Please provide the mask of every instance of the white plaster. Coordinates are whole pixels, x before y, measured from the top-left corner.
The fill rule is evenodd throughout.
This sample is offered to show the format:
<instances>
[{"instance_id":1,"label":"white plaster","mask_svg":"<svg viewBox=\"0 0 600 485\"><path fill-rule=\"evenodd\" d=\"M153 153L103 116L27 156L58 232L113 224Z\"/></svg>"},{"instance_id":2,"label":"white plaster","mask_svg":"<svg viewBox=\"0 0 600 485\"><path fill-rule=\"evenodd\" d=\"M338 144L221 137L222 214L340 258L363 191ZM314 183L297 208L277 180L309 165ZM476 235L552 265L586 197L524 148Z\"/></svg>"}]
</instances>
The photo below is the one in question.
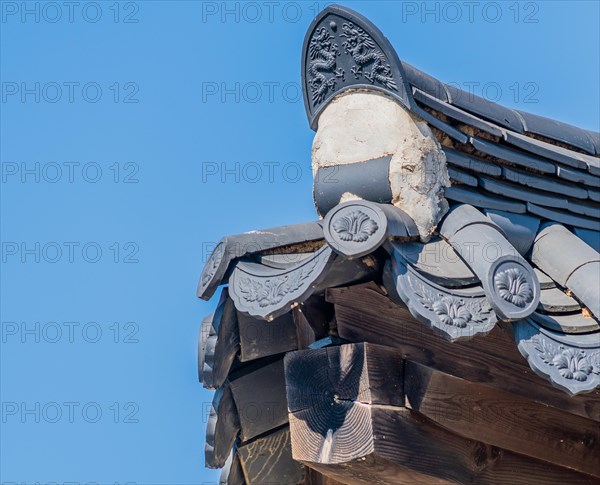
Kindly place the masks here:
<instances>
[{"instance_id":1,"label":"white plaster","mask_svg":"<svg viewBox=\"0 0 600 485\"><path fill-rule=\"evenodd\" d=\"M424 241L428 240L448 208L447 202L443 196L443 188L450 185L447 171L445 154L426 123L412 115L397 102L375 91L357 90L344 93L332 101L319 117L318 130L313 143L312 156L313 176L320 167L351 164L391 155L389 176L393 197L392 203L403 210L413 218ZM346 193L342 199L350 200L350 194Z\"/></svg>"}]
</instances>

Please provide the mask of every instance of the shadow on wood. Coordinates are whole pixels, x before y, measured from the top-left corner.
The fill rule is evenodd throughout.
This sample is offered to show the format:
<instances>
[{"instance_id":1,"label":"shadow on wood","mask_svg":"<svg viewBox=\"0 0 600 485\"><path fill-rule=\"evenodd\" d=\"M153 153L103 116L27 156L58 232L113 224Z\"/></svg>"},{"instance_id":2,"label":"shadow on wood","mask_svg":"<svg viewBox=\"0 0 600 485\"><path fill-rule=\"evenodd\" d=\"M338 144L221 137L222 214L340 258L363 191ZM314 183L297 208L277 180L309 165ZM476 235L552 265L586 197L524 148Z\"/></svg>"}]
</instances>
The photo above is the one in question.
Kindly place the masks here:
<instances>
[{"instance_id":1,"label":"shadow on wood","mask_svg":"<svg viewBox=\"0 0 600 485\"><path fill-rule=\"evenodd\" d=\"M474 440L466 439L443 429L411 410L403 407L403 366L400 354L397 350L369 344L349 344L343 346L293 352L286 356L286 380L292 442L293 458L326 475L345 483L466 483L523 485L557 483L592 483L597 480L590 476L582 474Z\"/></svg>"},{"instance_id":2,"label":"shadow on wood","mask_svg":"<svg viewBox=\"0 0 600 485\"><path fill-rule=\"evenodd\" d=\"M600 390L572 397L541 379L533 372L514 344L513 337L498 327L485 337L475 337L469 341L450 343L415 320L406 307L395 304L370 284L327 290L327 300L335 304L337 327L340 338L352 341L365 341L385 345L399 349L405 358L459 377L475 382L483 383L537 402L554 407L564 412L575 414L600 422Z\"/></svg>"},{"instance_id":3,"label":"shadow on wood","mask_svg":"<svg viewBox=\"0 0 600 485\"><path fill-rule=\"evenodd\" d=\"M555 464L600 477L600 430L597 423L585 418L567 413L503 391L455 377L411 361L406 361L404 387L407 400L407 406L448 430L467 438L480 441Z\"/></svg>"}]
</instances>

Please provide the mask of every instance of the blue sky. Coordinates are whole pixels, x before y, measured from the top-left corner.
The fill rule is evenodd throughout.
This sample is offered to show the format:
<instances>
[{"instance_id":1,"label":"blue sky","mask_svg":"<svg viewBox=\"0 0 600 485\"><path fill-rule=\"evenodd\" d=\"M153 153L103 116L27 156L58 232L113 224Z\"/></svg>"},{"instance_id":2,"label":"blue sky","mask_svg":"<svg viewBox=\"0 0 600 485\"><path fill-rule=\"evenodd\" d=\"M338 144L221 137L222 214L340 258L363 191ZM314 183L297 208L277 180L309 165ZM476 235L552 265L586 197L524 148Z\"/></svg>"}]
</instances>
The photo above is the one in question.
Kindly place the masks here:
<instances>
[{"instance_id":1,"label":"blue sky","mask_svg":"<svg viewBox=\"0 0 600 485\"><path fill-rule=\"evenodd\" d=\"M2 251L1 296L1 433L0 483L123 483L184 485L214 483L219 473L203 469L204 427L212 394L202 389L196 378L196 346L200 320L216 306L195 299L195 288L207 251L224 235L315 219L311 193L310 151L313 135L307 124L300 92L300 54L305 30L324 2L204 2L194 1L84 2L71 7L61 2L2 2L1 7L1 229ZM599 2L458 2L342 2L369 17L390 39L400 58L440 79L502 103L595 130L599 130Z\"/></svg>"}]
</instances>

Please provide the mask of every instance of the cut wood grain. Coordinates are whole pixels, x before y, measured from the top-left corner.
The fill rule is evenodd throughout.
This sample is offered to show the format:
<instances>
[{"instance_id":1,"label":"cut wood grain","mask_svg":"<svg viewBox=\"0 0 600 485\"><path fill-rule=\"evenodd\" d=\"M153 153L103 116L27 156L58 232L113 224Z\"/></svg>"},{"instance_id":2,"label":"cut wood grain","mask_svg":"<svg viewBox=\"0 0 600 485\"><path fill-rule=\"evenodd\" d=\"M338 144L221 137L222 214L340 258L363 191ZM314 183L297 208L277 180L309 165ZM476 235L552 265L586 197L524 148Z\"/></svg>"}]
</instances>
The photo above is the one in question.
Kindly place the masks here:
<instances>
[{"instance_id":1,"label":"cut wood grain","mask_svg":"<svg viewBox=\"0 0 600 485\"><path fill-rule=\"evenodd\" d=\"M307 423L307 427L297 426L293 438L294 456L299 455L305 460L315 462L341 462L367 454L372 449L373 441L369 420L369 404L394 404L398 406L403 405L402 376L403 363L399 352L376 345L359 343L294 352L287 355L285 359L286 384L290 419Z\"/></svg>"},{"instance_id":2,"label":"cut wood grain","mask_svg":"<svg viewBox=\"0 0 600 485\"><path fill-rule=\"evenodd\" d=\"M330 407L335 412L338 405L342 407L347 403L355 401L378 404L388 404L400 406L404 404L403 389L403 363L401 353L396 349L368 343L355 343L287 353L284 359L285 369L285 381L289 413L311 408L313 402L319 402L327 398L334 399L322 410L328 412ZM310 392L305 392L305 386L310 387Z\"/></svg>"},{"instance_id":3,"label":"cut wood grain","mask_svg":"<svg viewBox=\"0 0 600 485\"><path fill-rule=\"evenodd\" d=\"M337 328L340 338L356 342L364 341L386 345L399 349L403 357L441 371L475 382L483 383L571 414L582 416L600 423L600 390L572 397L565 394L534 374L518 351L511 335L497 327L485 337L475 337L469 341L450 343L414 319L406 307L395 304L385 296L366 285L357 285L353 287L328 289L327 300L335 304Z\"/></svg>"},{"instance_id":4,"label":"cut wood grain","mask_svg":"<svg viewBox=\"0 0 600 485\"><path fill-rule=\"evenodd\" d=\"M293 458L320 472L345 483L377 483L386 484L413 483L464 483L526 485L557 483L593 483L598 480L593 477L480 442L463 438L440 427L411 410L402 407L402 374L398 371L399 357L396 351L366 344L349 344L338 347L294 352L286 356L286 376ZM396 382L396 392L390 392Z\"/></svg>"},{"instance_id":5,"label":"cut wood grain","mask_svg":"<svg viewBox=\"0 0 600 485\"><path fill-rule=\"evenodd\" d=\"M592 475L600 478L600 429L596 422L555 409L510 393L455 377L411 361L406 361L404 386L407 406L448 430L467 438L479 441Z\"/></svg>"}]
</instances>

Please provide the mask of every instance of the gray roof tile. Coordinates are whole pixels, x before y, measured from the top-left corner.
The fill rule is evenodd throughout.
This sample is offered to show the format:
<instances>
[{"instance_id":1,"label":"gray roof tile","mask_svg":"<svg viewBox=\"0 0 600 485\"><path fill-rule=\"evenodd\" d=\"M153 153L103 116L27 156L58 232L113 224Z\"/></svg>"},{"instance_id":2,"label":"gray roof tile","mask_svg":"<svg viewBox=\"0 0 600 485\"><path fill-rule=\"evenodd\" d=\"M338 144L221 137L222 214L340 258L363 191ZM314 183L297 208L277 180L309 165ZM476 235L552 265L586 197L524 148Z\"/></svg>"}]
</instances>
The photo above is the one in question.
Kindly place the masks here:
<instances>
[{"instance_id":1,"label":"gray roof tile","mask_svg":"<svg viewBox=\"0 0 600 485\"><path fill-rule=\"evenodd\" d=\"M581 308L579 304L576 300L569 296L561 290L555 287L555 288L541 290L540 299L540 303L537 310L549 313L563 313L579 311Z\"/></svg>"},{"instance_id":2,"label":"gray roof tile","mask_svg":"<svg viewBox=\"0 0 600 485\"><path fill-rule=\"evenodd\" d=\"M421 102L432 107L449 116L488 132L506 129L506 141L530 152L574 167L578 165L582 154L575 151L549 144L524 135L528 133L539 135L550 140L555 140L580 149L591 155L600 154L600 133L587 130L531 113L511 109L443 83L413 66L403 63L407 80L414 88L429 96L423 97L415 91L415 97ZM459 113L439 104L434 108L432 97L443 104L450 105L481 119L470 123L464 118L454 118ZM598 174L600 169L595 168L593 173Z\"/></svg>"},{"instance_id":3,"label":"gray roof tile","mask_svg":"<svg viewBox=\"0 0 600 485\"><path fill-rule=\"evenodd\" d=\"M588 189L587 191L589 199L596 202L600 202L600 190L598 190Z\"/></svg>"},{"instance_id":4,"label":"gray roof tile","mask_svg":"<svg viewBox=\"0 0 600 485\"><path fill-rule=\"evenodd\" d=\"M559 224L548 224L540 231L536 238L532 252L532 262L541 269L560 285L572 290L577 298L582 302L598 317L600 316L600 299L598 294L600 283L598 276L600 272L600 254L585 243L563 226Z\"/></svg>"},{"instance_id":5,"label":"gray roof tile","mask_svg":"<svg viewBox=\"0 0 600 485\"><path fill-rule=\"evenodd\" d=\"M584 199L588 198L588 193L586 189L574 184L564 183L549 177L541 176L507 167L503 167L503 174L506 180L527 186L536 189L575 198Z\"/></svg>"},{"instance_id":6,"label":"gray roof tile","mask_svg":"<svg viewBox=\"0 0 600 485\"><path fill-rule=\"evenodd\" d=\"M547 275L538 268L534 268L534 271L540 283L540 287L542 290L556 287L554 280Z\"/></svg>"},{"instance_id":7,"label":"gray roof tile","mask_svg":"<svg viewBox=\"0 0 600 485\"><path fill-rule=\"evenodd\" d=\"M390 204L379 204L369 201L355 200L339 204L328 212L323 221L323 227L325 239L331 248L337 253L348 259L356 259L371 253L381 246L393 239L409 240L419 238L419 232L413 220L403 211Z\"/></svg>"},{"instance_id":8,"label":"gray roof tile","mask_svg":"<svg viewBox=\"0 0 600 485\"><path fill-rule=\"evenodd\" d=\"M448 167L448 172L450 179L458 184L462 184L473 187L478 187L478 182L477 178L465 172L451 166Z\"/></svg>"},{"instance_id":9,"label":"gray roof tile","mask_svg":"<svg viewBox=\"0 0 600 485\"><path fill-rule=\"evenodd\" d=\"M500 126L510 129L519 133L523 133L524 129L520 116L515 111L468 92L447 85L451 100L450 101L452 105L475 114Z\"/></svg>"},{"instance_id":10,"label":"gray roof tile","mask_svg":"<svg viewBox=\"0 0 600 485\"><path fill-rule=\"evenodd\" d=\"M581 266L574 271L567 282L567 287L572 290L579 300L584 303L587 308L591 311L596 318L600 318L600 285L599 281L600 275L600 254L596 253L599 260L589 262Z\"/></svg>"},{"instance_id":11,"label":"gray roof tile","mask_svg":"<svg viewBox=\"0 0 600 485\"><path fill-rule=\"evenodd\" d=\"M600 206L597 204L589 203L578 201L568 200L568 210L575 213L595 218L600 220Z\"/></svg>"},{"instance_id":12,"label":"gray roof tile","mask_svg":"<svg viewBox=\"0 0 600 485\"><path fill-rule=\"evenodd\" d=\"M596 152L594 143L590 138L587 131L565 123L531 113L519 111L519 113L525 122L525 131L556 140L581 149L591 154L595 154Z\"/></svg>"},{"instance_id":13,"label":"gray roof tile","mask_svg":"<svg viewBox=\"0 0 600 485\"><path fill-rule=\"evenodd\" d=\"M594 145L596 153L596 155L600 155L600 134L599 132L595 132L588 130L586 130L586 132L592 141Z\"/></svg>"},{"instance_id":14,"label":"gray roof tile","mask_svg":"<svg viewBox=\"0 0 600 485\"><path fill-rule=\"evenodd\" d=\"M334 259L335 255L329 246L325 245L314 253L312 257L286 269L279 269L269 268L255 262L244 260L238 260L229 279L229 293L239 311L261 319L271 320L288 312L292 304L303 301L313 294L315 288L326 276L329 264ZM269 290L275 286L280 287L276 293Z\"/></svg>"},{"instance_id":15,"label":"gray roof tile","mask_svg":"<svg viewBox=\"0 0 600 485\"><path fill-rule=\"evenodd\" d=\"M527 211L530 213L549 220L573 226L596 231L600 230L600 220L577 216L567 212L547 208L528 202L527 205Z\"/></svg>"},{"instance_id":16,"label":"gray roof tile","mask_svg":"<svg viewBox=\"0 0 600 485\"><path fill-rule=\"evenodd\" d=\"M580 334L598 331L600 328L596 319L583 316L581 312L568 315L547 315L539 313L534 313L531 317L531 319L541 326L553 331L570 334Z\"/></svg>"},{"instance_id":17,"label":"gray roof tile","mask_svg":"<svg viewBox=\"0 0 600 485\"><path fill-rule=\"evenodd\" d=\"M600 253L600 231L594 231L575 227L573 231L577 236L587 244Z\"/></svg>"},{"instance_id":18,"label":"gray roof tile","mask_svg":"<svg viewBox=\"0 0 600 485\"><path fill-rule=\"evenodd\" d=\"M449 102L449 96L445 84L427 74L404 62L402 62L408 82L419 90L445 102Z\"/></svg>"},{"instance_id":19,"label":"gray roof tile","mask_svg":"<svg viewBox=\"0 0 600 485\"><path fill-rule=\"evenodd\" d=\"M593 362L600 358L600 343L597 333L579 334L567 334L550 330L542 327L531 319L525 319L513 324L514 334L519 350L527 360L533 371L550 381L552 385L572 395L591 391L600 385L600 374L592 372L593 368L590 364L575 380L573 373L564 372L564 367L555 365L558 361L575 357L588 362Z\"/></svg>"},{"instance_id":20,"label":"gray roof tile","mask_svg":"<svg viewBox=\"0 0 600 485\"><path fill-rule=\"evenodd\" d=\"M592 175L600 176L600 158L593 156L582 154L578 154L585 162L588 170Z\"/></svg>"},{"instance_id":21,"label":"gray roof tile","mask_svg":"<svg viewBox=\"0 0 600 485\"><path fill-rule=\"evenodd\" d=\"M324 167L320 167L315 175L313 193L314 199L319 215L324 216L333 208L338 205L344 193L349 192L363 199L379 203L391 202L393 196L389 176L391 155L356 163Z\"/></svg>"},{"instance_id":22,"label":"gray roof tile","mask_svg":"<svg viewBox=\"0 0 600 485\"><path fill-rule=\"evenodd\" d=\"M505 131L493 124L479 118L450 104L441 101L420 90L414 90L414 96L416 100L437 111L460 122L473 126L494 136L500 137L504 137L504 132Z\"/></svg>"},{"instance_id":23,"label":"gray roof tile","mask_svg":"<svg viewBox=\"0 0 600 485\"><path fill-rule=\"evenodd\" d=\"M383 92L387 96L396 100L409 109L413 106L412 90L406 79L403 66L390 42L374 24L357 12L339 5L331 5L318 14L309 27L304 40L302 51L302 80L304 104L311 128L317 129L319 115L337 95L350 89L368 89ZM346 31L349 25L360 25L361 32L368 40L371 51L382 63L382 68L377 72L357 67L356 53L342 46L348 42L348 35ZM330 68L327 76L322 74L322 53L326 50L329 58Z\"/></svg>"},{"instance_id":24,"label":"gray roof tile","mask_svg":"<svg viewBox=\"0 0 600 485\"><path fill-rule=\"evenodd\" d=\"M485 211L488 218L500 227L511 244L518 250L521 255L525 256L529 251L537 234L540 222L539 218L523 214L512 214L507 212L489 210Z\"/></svg>"},{"instance_id":25,"label":"gray roof tile","mask_svg":"<svg viewBox=\"0 0 600 485\"><path fill-rule=\"evenodd\" d=\"M547 207L552 207L556 208L567 209L567 200L563 198L554 196L548 193L532 190L515 184L507 183L484 177L478 177L481 183L483 188L491 193L500 195L526 202L530 202Z\"/></svg>"},{"instance_id":26,"label":"gray roof tile","mask_svg":"<svg viewBox=\"0 0 600 485\"><path fill-rule=\"evenodd\" d=\"M198 297L208 300L228 275L231 265L234 260L251 254L270 249L287 246L303 242L323 239L322 226L317 222L312 222L301 224L283 226L260 231L254 231L242 234L224 237L216 245L204 267L198 284L197 293Z\"/></svg>"},{"instance_id":27,"label":"gray roof tile","mask_svg":"<svg viewBox=\"0 0 600 485\"><path fill-rule=\"evenodd\" d=\"M533 138L528 136L516 133L509 130L505 130L505 138L507 142L515 146L539 156L544 157L575 168L583 169L587 169L587 165L582 159L582 154L539 140Z\"/></svg>"},{"instance_id":28,"label":"gray roof tile","mask_svg":"<svg viewBox=\"0 0 600 485\"><path fill-rule=\"evenodd\" d=\"M234 361L235 354L239 348L239 340L237 336L237 320L235 306L229 297L227 288L224 288L221 293L217 307L214 313L204 318L202 322L199 343L198 365L199 377L205 388L216 389L222 386ZM222 344L226 337L233 344L227 346L226 352L219 348L219 344Z\"/></svg>"},{"instance_id":29,"label":"gray roof tile","mask_svg":"<svg viewBox=\"0 0 600 485\"><path fill-rule=\"evenodd\" d=\"M525 204L501 197L494 197L476 190L456 186L454 187L449 187L445 189L445 196L450 200L467 204L484 209L491 209L510 212L519 214L526 213L527 207Z\"/></svg>"},{"instance_id":30,"label":"gray roof tile","mask_svg":"<svg viewBox=\"0 0 600 485\"><path fill-rule=\"evenodd\" d=\"M422 108L415 105L412 111L419 116L428 123L445 133L452 138L457 141L464 144L468 141L468 137L463 133L459 130L455 128L451 125L437 118Z\"/></svg>"},{"instance_id":31,"label":"gray roof tile","mask_svg":"<svg viewBox=\"0 0 600 485\"><path fill-rule=\"evenodd\" d=\"M557 166L557 173L558 177L572 182L586 185L596 189L600 188L600 178L591 174L567 167Z\"/></svg>"},{"instance_id":32,"label":"gray roof tile","mask_svg":"<svg viewBox=\"0 0 600 485\"><path fill-rule=\"evenodd\" d=\"M528 317L537 308L540 296L540 287L532 268L504 236L501 229L476 209L468 205L460 205L450 210L438 228L440 233L462 258L482 283L488 301L500 320L513 321Z\"/></svg>"},{"instance_id":33,"label":"gray roof tile","mask_svg":"<svg viewBox=\"0 0 600 485\"><path fill-rule=\"evenodd\" d=\"M517 151L506 148L487 140L480 139L472 136L470 139L471 144L478 150L486 154L521 166L530 169L545 173L556 173L556 168L554 164L545 160L539 159Z\"/></svg>"},{"instance_id":34,"label":"gray roof tile","mask_svg":"<svg viewBox=\"0 0 600 485\"><path fill-rule=\"evenodd\" d=\"M394 249L405 261L419 272L435 283L451 288L460 287L476 284L479 280L449 244L443 239L437 239L427 243L413 242L409 242L401 244L394 244Z\"/></svg>"},{"instance_id":35,"label":"gray roof tile","mask_svg":"<svg viewBox=\"0 0 600 485\"><path fill-rule=\"evenodd\" d=\"M502 175L502 167L496 164L481 160L475 157L469 156L465 154L448 148L444 148L447 160L449 164L485 175L498 177Z\"/></svg>"},{"instance_id":36,"label":"gray roof tile","mask_svg":"<svg viewBox=\"0 0 600 485\"><path fill-rule=\"evenodd\" d=\"M488 301L482 288L478 286L462 289L451 289L437 284L418 272L406 262L397 248L403 244L393 243L392 262L388 267L391 273L390 283L394 288L389 288L390 294L396 293L398 297L407 307L415 319L429 327L432 331L453 342L487 334L494 328L498 318ZM444 312L439 310L443 307L448 308L448 312L457 317L451 317Z\"/></svg>"}]
</instances>

